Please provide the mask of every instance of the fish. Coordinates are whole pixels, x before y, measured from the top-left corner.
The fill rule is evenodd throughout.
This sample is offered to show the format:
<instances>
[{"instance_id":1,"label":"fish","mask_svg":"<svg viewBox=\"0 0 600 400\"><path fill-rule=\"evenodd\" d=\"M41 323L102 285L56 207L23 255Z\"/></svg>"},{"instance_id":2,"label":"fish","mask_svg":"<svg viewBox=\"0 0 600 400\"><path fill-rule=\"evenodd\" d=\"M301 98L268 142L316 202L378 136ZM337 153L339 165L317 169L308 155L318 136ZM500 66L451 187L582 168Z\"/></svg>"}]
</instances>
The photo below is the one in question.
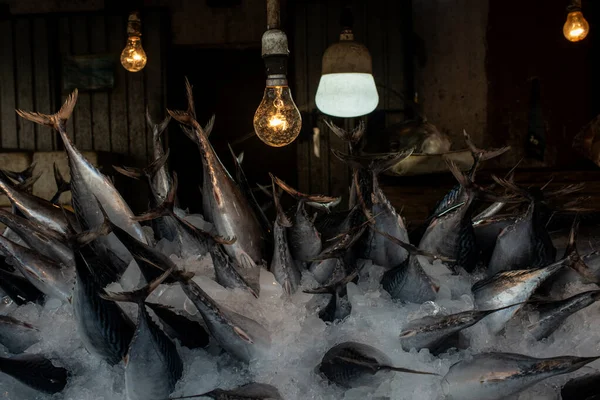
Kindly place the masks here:
<instances>
[{"instance_id":1,"label":"fish","mask_svg":"<svg viewBox=\"0 0 600 400\"><path fill-rule=\"evenodd\" d=\"M413 349L419 350L426 348L435 354L451 337L461 331L474 325L489 315L513 306L508 306L490 310L470 310L448 315L442 315L428 316L413 320L406 324L400 334L401 347L406 351Z\"/></svg>"},{"instance_id":2,"label":"fish","mask_svg":"<svg viewBox=\"0 0 600 400\"><path fill-rule=\"evenodd\" d=\"M210 252L215 272L217 282L224 287L233 289L238 288L247 291L255 297L258 298L258 294L248 283L238 271L238 268L236 268L235 261L229 257L223 249L221 245L215 243L210 250Z\"/></svg>"},{"instance_id":3,"label":"fish","mask_svg":"<svg viewBox=\"0 0 600 400\"><path fill-rule=\"evenodd\" d=\"M176 312L170 307L161 304L145 302L146 304L156 315L161 321L165 332L172 338L180 341L181 345L191 349L208 347L210 339L209 335L205 328L198 322L190 319L182 314Z\"/></svg>"},{"instance_id":4,"label":"fish","mask_svg":"<svg viewBox=\"0 0 600 400\"><path fill-rule=\"evenodd\" d=\"M366 385L372 385L382 380L386 374L385 372L393 371L407 373L425 375L438 375L433 373L392 366L391 361L383 352L369 345L355 342L344 342L334 346L326 352L315 371L323 376L330 381L344 388L348 388ZM384 374L378 374L381 370Z\"/></svg>"},{"instance_id":5,"label":"fish","mask_svg":"<svg viewBox=\"0 0 600 400\"><path fill-rule=\"evenodd\" d=\"M535 310L539 312L539 316L538 320L527 327L528 331L536 340L540 340L549 336L571 315L578 311L591 305L600 299L600 290L594 290L581 293L562 300L543 303L536 305Z\"/></svg>"},{"instance_id":6,"label":"fish","mask_svg":"<svg viewBox=\"0 0 600 400\"><path fill-rule=\"evenodd\" d=\"M241 361L247 363L261 356L264 351L270 347L270 334L264 327L255 321L218 304L192 280L190 274L177 271L176 275L184 292L200 313L210 333L224 350L232 356Z\"/></svg>"},{"instance_id":7,"label":"fish","mask_svg":"<svg viewBox=\"0 0 600 400\"><path fill-rule=\"evenodd\" d=\"M526 212L511 225L505 228L498 236L487 270L490 276L500 271L542 267L556 261L556 249L553 245L549 234L545 227L547 218L544 212L544 200L541 191L533 189L525 190L520 188L516 185L495 176L494 180L503 186L523 195L529 199L529 206Z\"/></svg>"},{"instance_id":8,"label":"fish","mask_svg":"<svg viewBox=\"0 0 600 400\"><path fill-rule=\"evenodd\" d=\"M0 236L0 251L8 258L10 263L32 284L39 290L49 297L56 298L64 302L70 302L72 295L72 286L74 278L74 268L56 262L51 259L44 256L34 250L18 245L2 236Z\"/></svg>"},{"instance_id":9,"label":"fish","mask_svg":"<svg viewBox=\"0 0 600 400\"><path fill-rule=\"evenodd\" d=\"M477 354L470 359L460 361L451 366L443 381L446 398L450 400L490 400L503 399L518 393L539 382L551 377L576 371L587 364L596 360L600 357L583 357L567 356L548 358L537 358L519 354L490 352Z\"/></svg>"},{"instance_id":10,"label":"fish","mask_svg":"<svg viewBox=\"0 0 600 400\"><path fill-rule=\"evenodd\" d=\"M422 256L434 260L438 259L449 262L448 258L430 254L418 249L414 246L388 234L380 231L372 225L372 230L408 252L409 256L403 263L396 267L385 272L381 280L381 284L384 290L388 292L393 299L420 304L426 301L434 301L439 287L432 282L430 278L421 266L418 256Z\"/></svg>"},{"instance_id":11,"label":"fish","mask_svg":"<svg viewBox=\"0 0 600 400\"><path fill-rule=\"evenodd\" d=\"M69 234L69 221L74 227L78 225L75 216L71 213L64 214L60 207L46 200L31 194L13 185L5 178L0 173L0 191L6 194L11 203L28 219L36 222L63 235Z\"/></svg>"},{"instance_id":12,"label":"fish","mask_svg":"<svg viewBox=\"0 0 600 400\"><path fill-rule=\"evenodd\" d=\"M525 302L544 281L562 268L571 261L572 255L567 254L565 258L557 262L544 267L535 269L504 271L497 274L489 278L483 279L477 282L472 286L472 290L476 307L480 310L499 308L513 304L521 303ZM508 321L515 313L521 309L522 305L516 305L490 315L486 320L487 325L492 333L497 334L501 332Z\"/></svg>"},{"instance_id":13,"label":"fish","mask_svg":"<svg viewBox=\"0 0 600 400\"><path fill-rule=\"evenodd\" d=\"M321 235L315 226L312 218L310 218L306 210L306 203L317 204L332 204L340 201L340 198L330 197L329 196L304 194L293 188L275 176L273 182L297 200L297 205L291 226L287 228L287 235L289 239L289 246L291 254L294 260L305 262L311 261L318 256L322 249L322 245Z\"/></svg>"},{"instance_id":14,"label":"fish","mask_svg":"<svg viewBox=\"0 0 600 400\"><path fill-rule=\"evenodd\" d=\"M600 395L598 388L600 384L600 372L595 372L579 377L573 378L563 385L561 392L561 400L598 400Z\"/></svg>"},{"instance_id":15,"label":"fish","mask_svg":"<svg viewBox=\"0 0 600 400\"><path fill-rule=\"evenodd\" d=\"M134 218L139 221L152 220L163 217L163 223L169 224L174 231L174 242L177 243L180 255L184 257L196 257L207 254L214 243L229 245L233 244L238 238L225 238L202 230L198 228L179 216L174 210L174 205L178 184L178 178L176 173L173 173L173 181L169 192L165 201L154 209L150 210L143 214Z\"/></svg>"},{"instance_id":16,"label":"fish","mask_svg":"<svg viewBox=\"0 0 600 400\"><path fill-rule=\"evenodd\" d=\"M452 212L444 214L432 220L419 243L419 249L432 253L455 259L455 265L463 268L468 272L472 272L477 264L479 252L472 223L473 214L477 198L487 197L481 188L477 187L469 177L463 174L453 162L446 160L449 169L460 184L467 196L465 201L459 208Z\"/></svg>"},{"instance_id":17,"label":"fish","mask_svg":"<svg viewBox=\"0 0 600 400\"><path fill-rule=\"evenodd\" d=\"M36 250L41 254L50 258L57 262L74 267L74 259L73 252L67 242L66 238L57 232L47 228L34 221L16 215L1 209L0 210L0 222L15 232L28 247Z\"/></svg>"},{"instance_id":18,"label":"fish","mask_svg":"<svg viewBox=\"0 0 600 400\"><path fill-rule=\"evenodd\" d=\"M53 196L49 201L54 204L59 204L60 196L64 193L70 191L70 182L66 181L62 175L55 161L53 165L53 170L55 182L57 186L57 190Z\"/></svg>"},{"instance_id":19,"label":"fish","mask_svg":"<svg viewBox=\"0 0 600 400\"><path fill-rule=\"evenodd\" d=\"M343 273L345 276L336 279L332 282L329 282L324 286L312 289L305 290L302 292L309 294L329 294L331 297L327 304L319 312L319 318L325 322L332 322L341 321L351 314L352 307L347 294L347 284L356 280L361 269L357 267L353 271L346 275L346 271L344 269Z\"/></svg>"},{"instance_id":20,"label":"fish","mask_svg":"<svg viewBox=\"0 0 600 400\"><path fill-rule=\"evenodd\" d=\"M19 320L10 316L0 315L0 343L8 349L8 351L14 354L22 353L40 340L39 330L30 324Z\"/></svg>"},{"instance_id":21,"label":"fish","mask_svg":"<svg viewBox=\"0 0 600 400\"><path fill-rule=\"evenodd\" d=\"M13 171L4 169L0 169L0 173L11 179L16 182L23 183L29 181L33 176L34 171L36 166L36 162L32 162L28 167L21 171Z\"/></svg>"},{"instance_id":22,"label":"fish","mask_svg":"<svg viewBox=\"0 0 600 400\"><path fill-rule=\"evenodd\" d=\"M236 181L240 189L247 199L250 205L254 211L261 225L264 235L269 236L272 230L272 226L263 209L258 202L250 185L241 164L242 164L244 156L243 152L237 157L229 144L228 146L233 158L236 174Z\"/></svg>"},{"instance_id":23,"label":"fish","mask_svg":"<svg viewBox=\"0 0 600 400\"><path fill-rule=\"evenodd\" d=\"M51 394L59 393L63 390L67 383L69 373L65 368L55 366L50 360L43 356L38 354L22 354L11 357L0 357L0 371L12 377L22 383L38 391Z\"/></svg>"},{"instance_id":24,"label":"fish","mask_svg":"<svg viewBox=\"0 0 600 400\"><path fill-rule=\"evenodd\" d=\"M110 365L115 365L119 363L125 358L130 343L133 337L135 325L117 304L101 297L103 293L103 286L102 278L97 276L97 271L104 269L103 260L95 255L93 249L89 246L83 246L75 252L76 282L73 294L73 313L79 335L87 351L91 354L104 360Z\"/></svg>"},{"instance_id":25,"label":"fish","mask_svg":"<svg viewBox=\"0 0 600 400\"><path fill-rule=\"evenodd\" d=\"M66 131L66 122L71 116L77 101L78 92L76 88L67 98L60 110L56 114L48 115L20 110L16 111L20 117L44 126L49 126L59 133L67 153L71 177L71 185L72 202L79 222L83 230L88 230L96 228L103 223L102 214L99 209L98 202L103 206L114 223L142 242L149 243L139 223L134 220L132 211L108 178L104 175L86 159L73 144ZM99 238L94 244L97 252L102 253L107 257L111 257L114 265L121 261L118 268L124 272L131 259L123 245L112 235L105 238Z\"/></svg>"},{"instance_id":26,"label":"fish","mask_svg":"<svg viewBox=\"0 0 600 400\"><path fill-rule=\"evenodd\" d=\"M248 384L231 389L222 389L218 388L202 394L190 396L175 397L171 397L171 400L192 398L201 397L208 397L217 400L283 400L283 398L276 387L266 384L253 382Z\"/></svg>"},{"instance_id":27,"label":"fish","mask_svg":"<svg viewBox=\"0 0 600 400\"><path fill-rule=\"evenodd\" d=\"M478 220L473 223L473 227L477 246L480 252L479 258L481 263L485 265L488 265L493 253L496 242L499 234L507 227L514 224L518 217L513 215L503 215L501 216L496 216L485 219Z\"/></svg>"},{"instance_id":28,"label":"fish","mask_svg":"<svg viewBox=\"0 0 600 400\"><path fill-rule=\"evenodd\" d=\"M223 237L233 237L237 239L235 243L225 248L228 254L234 259L241 268L241 272L245 279L257 290L261 264L264 257L264 240L259 222L247 199L222 164L209 141L207 135L195 118L193 110L193 98L191 85L186 81L188 104L188 111L176 111L168 110L169 114L177 121L192 128L195 141L199 148L203 164L203 187L202 192L204 216L209 222L213 223L218 234Z\"/></svg>"},{"instance_id":29,"label":"fish","mask_svg":"<svg viewBox=\"0 0 600 400\"><path fill-rule=\"evenodd\" d=\"M292 224L285 214L280 203L280 198L282 190L278 191L275 182L275 177L271 174L273 182L273 197L277 215L273 225L273 238L274 246L272 259L270 269L278 283L283 287L285 293L289 296L296 292L301 280L301 273L292 257L288 243L287 232L286 228L290 228Z\"/></svg>"},{"instance_id":30,"label":"fish","mask_svg":"<svg viewBox=\"0 0 600 400\"><path fill-rule=\"evenodd\" d=\"M21 275L19 275L9 272L2 268L0 268L0 287L15 304L22 305L30 302L40 304L44 304L45 300L45 294L42 292L28 280Z\"/></svg>"},{"instance_id":31,"label":"fish","mask_svg":"<svg viewBox=\"0 0 600 400\"><path fill-rule=\"evenodd\" d=\"M142 288L131 292L114 293L105 291L101 296L107 300L136 303L138 307L138 319L136 324L135 331L127 352L125 371L125 385L128 400L163 400L168 398L183 373L183 363L175 345L152 319L146 308L145 300L173 270L172 268L167 270L155 280Z\"/></svg>"}]
</instances>

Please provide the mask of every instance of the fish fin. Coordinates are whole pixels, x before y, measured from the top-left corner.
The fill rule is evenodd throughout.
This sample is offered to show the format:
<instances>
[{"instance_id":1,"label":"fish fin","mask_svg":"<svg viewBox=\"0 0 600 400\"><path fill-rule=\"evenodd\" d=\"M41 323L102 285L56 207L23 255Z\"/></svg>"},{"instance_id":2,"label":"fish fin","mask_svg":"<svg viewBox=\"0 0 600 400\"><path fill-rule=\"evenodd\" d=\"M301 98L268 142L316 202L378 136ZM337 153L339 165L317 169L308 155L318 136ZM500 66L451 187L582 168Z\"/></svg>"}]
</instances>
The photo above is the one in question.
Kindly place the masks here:
<instances>
[{"instance_id":1,"label":"fish fin","mask_svg":"<svg viewBox=\"0 0 600 400\"><path fill-rule=\"evenodd\" d=\"M381 366L381 369L386 369L397 372L401 372L415 374L425 375L429 375L440 376L439 374L431 372L421 371L404 368L400 367L386 366Z\"/></svg>"},{"instance_id":2,"label":"fish fin","mask_svg":"<svg viewBox=\"0 0 600 400\"><path fill-rule=\"evenodd\" d=\"M106 300L114 301L119 302L128 302L143 303L146 298L174 271L175 266L172 266L161 274L161 275L142 288L129 292L121 292L117 293L111 292L105 290L104 293L99 293L99 296Z\"/></svg>"},{"instance_id":3,"label":"fish fin","mask_svg":"<svg viewBox=\"0 0 600 400\"><path fill-rule=\"evenodd\" d=\"M64 217L67 224L68 234L68 236L72 237L76 235L77 234L77 230L76 230L68 216L67 211L63 205L58 205L62 212Z\"/></svg>"},{"instance_id":4,"label":"fish fin","mask_svg":"<svg viewBox=\"0 0 600 400\"><path fill-rule=\"evenodd\" d=\"M275 183L277 178L271 173L270 174L272 181L272 185L273 197L275 205L277 215L276 220L279 224L285 227L291 227L292 223L286 215L281 206L280 201L281 195L284 190L277 190L277 186Z\"/></svg>"},{"instance_id":5,"label":"fish fin","mask_svg":"<svg viewBox=\"0 0 600 400\"><path fill-rule=\"evenodd\" d=\"M258 189L262 191L263 193L269 197L272 197L272 194L270 189L271 187L271 185L262 185L257 183L257 185Z\"/></svg>"},{"instance_id":6,"label":"fish fin","mask_svg":"<svg viewBox=\"0 0 600 400\"><path fill-rule=\"evenodd\" d=\"M533 200L532 194L528 191L523 188L520 187L516 184L505 179L500 178L494 175L492 175L492 179L501 186L505 188L507 190L518 194L528 199Z\"/></svg>"},{"instance_id":7,"label":"fish fin","mask_svg":"<svg viewBox=\"0 0 600 400\"><path fill-rule=\"evenodd\" d=\"M405 159L413 153L415 148L414 147L404 151L395 153L373 154L358 156L347 154L334 149L331 150L334 155L343 162L354 168L368 168L372 170L374 174L378 174L390 168Z\"/></svg>"},{"instance_id":8,"label":"fish fin","mask_svg":"<svg viewBox=\"0 0 600 400\"><path fill-rule=\"evenodd\" d=\"M362 263L361 267L356 268L349 274L345 277L329 285L305 290L302 292L309 294L335 294L340 287L344 286L355 279L359 274L362 269L366 263Z\"/></svg>"},{"instance_id":9,"label":"fish fin","mask_svg":"<svg viewBox=\"0 0 600 400\"><path fill-rule=\"evenodd\" d=\"M66 181L66 180L62 175L55 161L53 164L53 170L55 182L57 186L57 190L56 192L50 201L54 204L58 202L62 193L70 191L71 187L70 182Z\"/></svg>"},{"instance_id":10,"label":"fish fin","mask_svg":"<svg viewBox=\"0 0 600 400\"><path fill-rule=\"evenodd\" d=\"M480 161L486 161L493 158L497 157L505 153L512 148L509 146L502 147L497 149L485 150L477 148L472 141L470 135L463 129L463 135L465 139L465 142L470 151L473 155L473 158Z\"/></svg>"},{"instance_id":11,"label":"fish fin","mask_svg":"<svg viewBox=\"0 0 600 400\"><path fill-rule=\"evenodd\" d=\"M50 115L20 110L16 110L18 115L23 118L41 125L44 125L52 127L56 130L63 129L66 122L70 117L76 104L79 90L75 89L67 98L60 110L55 114Z\"/></svg>"},{"instance_id":12,"label":"fish fin","mask_svg":"<svg viewBox=\"0 0 600 400\"><path fill-rule=\"evenodd\" d=\"M254 342L251 338L244 330L237 326L234 326L233 329L236 334L243 340L251 344L254 344Z\"/></svg>"},{"instance_id":13,"label":"fish fin","mask_svg":"<svg viewBox=\"0 0 600 400\"><path fill-rule=\"evenodd\" d=\"M371 225L371 229L375 232L385 237L389 240L405 249L410 255L415 256L419 255L434 260L440 260L446 262L454 262L455 260L444 256L436 255L430 253L419 249L415 246L409 243L407 243L385 232L380 231L373 226L375 225Z\"/></svg>"},{"instance_id":14,"label":"fish fin","mask_svg":"<svg viewBox=\"0 0 600 400\"><path fill-rule=\"evenodd\" d=\"M39 175L33 176L18 184L15 187L24 191L30 191L34 184L38 181L42 174L40 173Z\"/></svg>"},{"instance_id":15,"label":"fish fin","mask_svg":"<svg viewBox=\"0 0 600 400\"><path fill-rule=\"evenodd\" d=\"M76 234L71 238L70 242L75 243L80 247L90 243L100 237L108 235L112 231L113 225L105 210L99 200L96 198L97 204L101 212L103 217L103 221L101 225L93 229Z\"/></svg>"},{"instance_id":16,"label":"fish fin","mask_svg":"<svg viewBox=\"0 0 600 400\"><path fill-rule=\"evenodd\" d=\"M549 198L550 197L556 197L568 195L578 191L580 191L585 187L585 183L581 183L579 184L575 184L567 185L557 190L545 193L545 197Z\"/></svg>"},{"instance_id":17,"label":"fish fin","mask_svg":"<svg viewBox=\"0 0 600 400\"><path fill-rule=\"evenodd\" d=\"M274 176L272 176L274 183L297 200L301 200L308 201L316 203L330 203L335 202L339 203L342 197L333 197L322 195L315 195L305 194L293 188L289 185L280 179Z\"/></svg>"},{"instance_id":18,"label":"fish fin","mask_svg":"<svg viewBox=\"0 0 600 400\"><path fill-rule=\"evenodd\" d=\"M6 170L4 169L0 170L2 172L11 179L15 181L16 182L23 182L27 181L27 179L32 177L33 176L33 172L37 163L36 162L32 162L29 167L21 171L16 171Z\"/></svg>"},{"instance_id":19,"label":"fish fin","mask_svg":"<svg viewBox=\"0 0 600 400\"><path fill-rule=\"evenodd\" d=\"M410 329L411 330L402 331L399 336L401 339L415 336L418 333L414 330Z\"/></svg>"},{"instance_id":20,"label":"fish fin","mask_svg":"<svg viewBox=\"0 0 600 400\"><path fill-rule=\"evenodd\" d=\"M162 168L164 167L169 157L170 153L170 149L167 149L165 153L160 157L155 160L151 163L143 170L146 175L147 176L151 178L152 177Z\"/></svg>"},{"instance_id":21,"label":"fish fin","mask_svg":"<svg viewBox=\"0 0 600 400\"><path fill-rule=\"evenodd\" d=\"M203 129L206 136L207 137L209 137L214 127L215 118L216 118L214 114L209 119Z\"/></svg>"},{"instance_id":22,"label":"fish fin","mask_svg":"<svg viewBox=\"0 0 600 400\"><path fill-rule=\"evenodd\" d=\"M185 79L186 97L188 104L187 112L192 118L196 119L195 105L193 97L193 87L186 75Z\"/></svg>"},{"instance_id":23,"label":"fish fin","mask_svg":"<svg viewBox=\"0 0 600 400\"><path fill-rule=\"evenodd\" d=\"M124 166L120 167L115 165L111 166L119 173L130 178L136 179L136 180L141 178L144 174L142 169L140 168L130 167Z\"/></svg>"},{"instance_id":24,"label":"fish fin","mask_svg":"<svg viewBox=\"0 0 600 400\"><path fill-rule=\"evenodd\" d=\"M198 143L198 140L193 130L183 125L181 125L181 128L185 135L191 140L195 143Z\"/></svg>"}]
</instances>

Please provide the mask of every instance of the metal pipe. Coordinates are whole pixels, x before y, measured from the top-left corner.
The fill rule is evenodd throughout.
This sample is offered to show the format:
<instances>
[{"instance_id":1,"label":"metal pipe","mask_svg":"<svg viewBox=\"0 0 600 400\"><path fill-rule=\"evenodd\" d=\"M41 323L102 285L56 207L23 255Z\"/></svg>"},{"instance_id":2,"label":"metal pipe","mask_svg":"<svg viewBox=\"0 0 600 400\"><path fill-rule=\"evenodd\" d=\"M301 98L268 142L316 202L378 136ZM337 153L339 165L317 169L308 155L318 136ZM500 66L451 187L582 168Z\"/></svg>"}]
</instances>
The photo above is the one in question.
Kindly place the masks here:
<instances>
[{"instance_id":1,"label":"metal pipe","mask_svg":"<svg viewBox=\"0 0 600 400\"><path fill-rule=\"evenodd\" d=\"M280 0L267 0L267 30L276 29L280 29Z\"/></svg>"}]
</instances>

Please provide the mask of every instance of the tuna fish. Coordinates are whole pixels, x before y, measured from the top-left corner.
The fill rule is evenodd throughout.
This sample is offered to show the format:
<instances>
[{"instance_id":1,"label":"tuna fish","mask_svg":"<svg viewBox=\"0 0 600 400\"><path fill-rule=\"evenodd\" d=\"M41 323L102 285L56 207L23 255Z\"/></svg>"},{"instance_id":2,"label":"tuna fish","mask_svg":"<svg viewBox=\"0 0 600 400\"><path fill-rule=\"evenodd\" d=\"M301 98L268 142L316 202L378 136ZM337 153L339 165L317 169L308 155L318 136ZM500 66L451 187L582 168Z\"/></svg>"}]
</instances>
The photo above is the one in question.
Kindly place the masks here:
<instances>
[{"instance_id":1,"label":"tuna fish","mask_svg":"<svg viewBox=\"0 0 600 400\"><path fill-rule=\"evenodd\" d=\"M147 239L139 223L133 219L133 214L127 204L108 178L99 172L75 147L66 132L66 122L71 115L76 103L78 93L76 89L67 99L65 103L56 114L48 115L17 110L18 114L23 118L39 124L49 126L56 130L60 135L67 153L71 175L71 189L73 205L83 230L95 229L102 224L103 218L98 206L98 200L107 212L112 221L140 241L147 243ZM119 267L124 271L130 260L130 256L120 242L113 236L97 239L94 245L97 251L112 259L115 265L119 258L122 262Z\"/></svg>"},{"instance_id":2,"label":"tuna fish","mask_svg":"<svg viewBox=\"0 0 600 400\"><path fill-rule=\"evenodd\" d=\"M48 296L53 297L65 302L70 302L71 300L74 275L74 268L56 262L42 255L34 250L29 249L16 244L0 235L0 250L19 271L27 279L39 290Z\"/></svg>"},{"instance_id":3,"label":"tuna fish","mask_svg":"<svg viewBox=\"0 0 600 400\"><path fill-rule=\"evenodd\" d=\"M247 291L258 298L258 294L244 279L239 273L235 261L226 254L220 245L214 244L210 250L211 257L213 262L217 282L224 287L233 289L238 288Z\"/></svg>"},{"instance_id":4,"label":"tuna fish","mask_svg":"<svg viewBox=\"0 0 600 400\"><path fill-rule=\"evenodd\" d=\"M478 220L473 223L474 232L477 246L480 252L480 260L484 265L488 265L493 253L496 242L499 235L505 228L514 224L518 217L511 215L505 216L496 216L485 219Z\"/></svg>"},{"instance_id":5,"label":"tuna fish","mask_svg":"<svg viewBox=\"0 0 600 400\"><path fill-rule=\"evenodd\" d=\"M383 352L371 346L365 344L353 342L345 342L336 345L326 352L322 359L321 363L316 367L316 372L321 374L330 381L342 387L347 388L366 385L372 385L382 381L390 371L427 375L437 375L433 373L392 366L391 361Z\"/></svg>"},{"instance_id":6,"label":"tuna fish","mask_svg":"<svg viewBox=\"0 0 600 400\"><path fill-rule=\"evenodd\" d=\"M45 299L44 293L42 292L28 280L21 275L19 275L9 272L2 268L0 268L0 287L10 298L15 304L20 305L30 302L42 304L44 303Z\"/></svg>"},{"instance_id":7,"label":"tuna fish","mask_svg":"<svg viewBox=\"0 0 600 400\"><path fill-rule=\"evenodd\" d=\"M217 389L198 395L178 397L171 398L172 400L181 399L201 397L207 397L216 400L283 400L283 398L279 392L278 389L271 385L259 383L251 383L232 389L227 390L223 389Z\"/></svg>"},{"instance_id":8,"label":"tuna fish","mask_svg":"<svg viewBox=\"0 0 600 400\"><path fill-rule=\"evenodd\" d=\"M183 364L175 345L155 323L146 309L145 300L149 295L166 277L170 275L173 269L168 269L161 276L144 287L135 291L126 293L107 293L103 296L106 300L132 302L138 304L138 319L133 337L129 346L127 354L125 372L125 386L128 400L163 400L168 398L183 373Z\"/></svg>"},{"instance_id":9,"label":"tuna fish","mask_svg":"<svg viewBox=\"0 0 600 400\"><path fill-rule=\"evenodd\" d=\"M58 393L62 391L66 385L69 373L65 368L57 367L49 360L42 355L32 354L21 354L10 358L0 357L0 371L14 378L24 384L39 391L51 394Z\"/></svg>"},{"instance_id":10,"label":"tuna fish","mask_svg":"<svg viewBox=\"0 0 600 400\"><path fill-rule=\"evenodd\" d=\"M547 358L536 358L520 354L506 353L482 353L475 355L472 359L460 361L451 366L444 379L444 391L449 400L490 400L503 399L520 392L547 378L575 371L587 364L596 360L600 357L578 357L570 356Z\"/></svg>"},{"instance_id":11,"label":"tuna fish","mask_svg":"<svg viewBox=\"0 0 600 400\"><path fill-rule=\"evenodd\" d=\"M538 320L527 327L528 331L536 340L540 340L549 336L571 315L578 311L591 305L600 299L600 290L594 290L581 293L563 300L549 302L538 304L535 308L539 313Z\"/></svg>"},{"instance_id":12,"label":"tuna fish","mask_svg":"<svg viewBox=\"0 0 600 400\"><path fill-rule=\"evenodd\" d=\"M88 246L85 246L75 252L75 256L77 276L73 297L73 311L79 335L88 352L104 360L111 365L119 364L125 357L134 332L134 324L118 305L101 297L104 285L101 279L96 275L95 271L103 270L102 259L95 255L93 249Z\"/></svg>"},{"instance_id":13,"label":"tuna fish","mask_svg":"<svg viewBox=\"0 0 600 400\"><path fill-rule=\"evenodd\" d=\"M22 353L40 340L38 329L28 323L21 321L9 316L0 315L0 343L6 347L12 354Z\"/></svg>"},{"instance_id":14,"label":"tuna fish","mask_svg":"<svg viewBox=\"0 0 600 400\"><path fill-rule=\"evenodd\" d=\"M545 227L547 217L544 211L544 202L541 191L531 189L527 191L499 178L494 179L504 186L524 195L529 199L530 203L526 212L511 225L505 228L498 236L488 267L488 272L490 276L500 271L542 267L556 260L556 250Z\"/></svg>"},{"instance_id":15,"label":"tuna fish","mask_svg":"<svg viewBox=\"0 0 600 400\"><path fill-rule=\"evenodd\" d=\"M222 164L209 141L206 133L194 117L192 90L190 84L186 82L189 107L187 111L169 111L170 115L179 122L190 126L195 134L194 138L199 148L203 164L203 187L202 192L204 216L208 221L214 224L218 234L223 237L233 237L237 239L235 243L225 248L227 252L238 264L242 269L241 273L249 283L258 289L258 282L260 271L259 265L264 258L264 240L259 222L247 200Z\"/></svg>"},{"instance_id":16,"label":"tuna fish","mask_svg":"<svg viewBox=\"0 0 600 400\"><path fill-rule=\"evenodd\" d=\"M275 177L271 175L273 182L273 197L275 204L277 216L273 226L273 235L274 249L270 269L276 279L280 284L288 296L296 292L300 284L301 274L291 254L288 242L286 228L290 228L292 224L285 214L280 204L281 188L278 192L275 182Z\"/></svg>"}]
</instances>

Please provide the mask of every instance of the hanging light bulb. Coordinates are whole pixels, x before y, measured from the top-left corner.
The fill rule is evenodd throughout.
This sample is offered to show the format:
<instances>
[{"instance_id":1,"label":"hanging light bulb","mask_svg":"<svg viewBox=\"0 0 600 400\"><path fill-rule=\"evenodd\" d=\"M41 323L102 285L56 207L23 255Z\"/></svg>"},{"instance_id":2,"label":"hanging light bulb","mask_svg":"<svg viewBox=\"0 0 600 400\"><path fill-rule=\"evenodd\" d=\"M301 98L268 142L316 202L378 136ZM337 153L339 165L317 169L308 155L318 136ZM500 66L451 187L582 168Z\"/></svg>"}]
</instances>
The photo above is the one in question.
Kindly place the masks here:
<instances>
[{"instance_id":1,"label":"hanging light bulb","mask_svg":"<svg viewBox=\"0 0 600 400\"><path fill-rule=\"evenodd\" d=\"M572 42L582 41L589 33L589 25L587 21L584 17L581 11L581 0L574 0L567 8L568 13L566 22L563 27L563 33L566 39Z\"/></svg>"},{"instance_id":2,"label":"hanging light bulb","mask_svg":"<svg viewBox=\"0 0 600 400\"><path fill-rule=\"evenodd\" d=\"M354 35L351 29L352 23L352 15L347 7L342 16L342 23L343 29L340 36L340 41L327 48L322 58L322 73L317 90L315 101L318 109L325 114L333 116L346 118L362 116L371 112L376 108L379 102L379 98L372 72L372 59L367 48L354 40Z\"/></svg>"},{"instance_id":3,"label":"hanging light bulb","mask_svg":"<svg viewBox=\"0 0 600 400\"><path fill-rule=\"evenodd\" d=\"M268 24L267 29L262 38L262 56L264 60L267 75L266 86L263 98L255 113L253 122L256 135L266 144L273 147L281 147L289 144L297 138L300 132L302 124L301 115L293 100L286 77L287 69L287 60L289 53L287 38L284 32L278 29L279 25L279 0L267 0L267 16Z\"/></svg>"},{"instance_id":4,"label":"hanging light bulb","mask_svg":"<svg viewBox=\"0 0 600 400\"><path fill-rule=\"evenodd\" d=\"M141 22L138 11L129 15L127 28L128 38L126 45L121 54L120 59L121 63L125 69L131 72L137 72L141 70L145 67L147 61L147 57L141 42Z\"/></svg>"}]
</instances>

